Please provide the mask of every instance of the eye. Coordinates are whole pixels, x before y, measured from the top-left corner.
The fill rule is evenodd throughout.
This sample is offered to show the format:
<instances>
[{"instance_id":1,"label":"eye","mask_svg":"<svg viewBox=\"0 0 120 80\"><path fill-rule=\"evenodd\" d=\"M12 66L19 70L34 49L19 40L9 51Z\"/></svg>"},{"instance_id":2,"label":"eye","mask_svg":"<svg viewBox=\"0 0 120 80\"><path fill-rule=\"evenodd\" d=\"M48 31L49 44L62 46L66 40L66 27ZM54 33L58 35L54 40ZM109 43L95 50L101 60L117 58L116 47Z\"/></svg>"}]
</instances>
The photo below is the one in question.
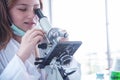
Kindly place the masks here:
<instances>
[{"instance_id":1,"label":"eye","mask_svg":"<svg viewBox=\"0 0 120 80\"><path fill-rule=\"evenodd\" d=\"M22 9L23 8L17 10L23 11L23 12L27 10L26 8Z\"/></svg>"}]
</instances>

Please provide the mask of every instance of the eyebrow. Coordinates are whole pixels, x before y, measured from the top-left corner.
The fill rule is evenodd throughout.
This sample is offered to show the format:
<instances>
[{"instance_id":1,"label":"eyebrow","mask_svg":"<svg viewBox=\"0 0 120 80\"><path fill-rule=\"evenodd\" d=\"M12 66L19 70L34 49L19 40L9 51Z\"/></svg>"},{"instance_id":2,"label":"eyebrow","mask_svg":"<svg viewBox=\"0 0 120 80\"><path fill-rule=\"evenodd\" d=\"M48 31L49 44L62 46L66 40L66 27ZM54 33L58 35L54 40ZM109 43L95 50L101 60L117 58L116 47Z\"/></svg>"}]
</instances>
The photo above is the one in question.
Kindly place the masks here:
<instances>
[{"instance_id":1,"label":"eyebrow","mask_svg":"<svg viewBox=\"0 0 120 80\"><path fill-rule=\"evenodd\" d=\"M16 6L31 6L30 4L29 5L28 4L16 4ZM36 4L34 6L40 6L40 4ZM32 5L33 6L33 5Z\"/></svg>"},{"instance_id":2,"label":"eyebrow","mask_svg":"<svg viewBox=\"0 0 120 80\"><path fill-rule=\"evenodd\" d=\"M16 4L17 6L21 5L26 6L28 4Z\"/></svg>"}]
</instances>

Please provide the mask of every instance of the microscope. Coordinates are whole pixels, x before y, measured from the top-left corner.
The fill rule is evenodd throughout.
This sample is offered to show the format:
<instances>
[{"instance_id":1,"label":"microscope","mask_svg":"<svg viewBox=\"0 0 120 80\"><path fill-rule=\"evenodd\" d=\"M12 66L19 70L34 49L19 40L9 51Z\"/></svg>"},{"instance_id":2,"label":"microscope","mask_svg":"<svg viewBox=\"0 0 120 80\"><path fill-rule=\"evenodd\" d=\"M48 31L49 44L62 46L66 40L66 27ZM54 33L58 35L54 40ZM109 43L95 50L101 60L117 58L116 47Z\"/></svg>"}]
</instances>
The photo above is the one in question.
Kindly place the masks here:
<instances>
[{"instance_id":1,"label":"microscope","mask_svg":"<svg viewBox=\"0 0 120 80\"><path fill-rule=\"evenodd\" d=\"M42 69L43 68L50 64L53 59L56 59L56 62L58 62L57 66L58 65L59 65L58 69L60 73L64 80L69 80L68 75L69 75L75 72L76 71L69 72L71 73L66 73L64 67L63 69L62 65L66 65L70 63L72 60L72 58L77 49L79 48L82 43L81 41L60 41L61 38L66 38L68 37L68 33L66 31L62 31L60 28L56 28L52 27L48 20L46 16L45 17L39 8L37 9L35 9L35 13L39 18L39 23L41 28L46 34L45 33L46 41L46 42L41 43L38 45L38 49L39 48L46 51L44 51L45 56L41 58L36 58L35 66L36 65L38 65L38 68Z\"/></svg>"}]
</instances>

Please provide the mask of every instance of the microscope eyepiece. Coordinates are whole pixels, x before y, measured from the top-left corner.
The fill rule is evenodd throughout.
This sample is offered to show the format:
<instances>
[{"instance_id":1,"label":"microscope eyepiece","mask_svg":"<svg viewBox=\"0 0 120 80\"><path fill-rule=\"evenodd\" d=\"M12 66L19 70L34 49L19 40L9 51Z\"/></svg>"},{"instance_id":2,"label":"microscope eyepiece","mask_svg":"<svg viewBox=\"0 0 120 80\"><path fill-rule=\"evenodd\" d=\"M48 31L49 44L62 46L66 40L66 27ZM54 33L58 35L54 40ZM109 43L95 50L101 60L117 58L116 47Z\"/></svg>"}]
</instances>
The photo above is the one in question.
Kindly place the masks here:
<instances>
[{"instance_id":1,"label":"microscope eyepiece","mask_svg":"<svg viewBox=\"0 0 120 80\"><path fill-rule=\"evenodd\" d=\"M41 11L41 10L42 9L38 8L34 10L35 14L41 19L41 18L45 17Z\"/></svg>"}]
</instances>

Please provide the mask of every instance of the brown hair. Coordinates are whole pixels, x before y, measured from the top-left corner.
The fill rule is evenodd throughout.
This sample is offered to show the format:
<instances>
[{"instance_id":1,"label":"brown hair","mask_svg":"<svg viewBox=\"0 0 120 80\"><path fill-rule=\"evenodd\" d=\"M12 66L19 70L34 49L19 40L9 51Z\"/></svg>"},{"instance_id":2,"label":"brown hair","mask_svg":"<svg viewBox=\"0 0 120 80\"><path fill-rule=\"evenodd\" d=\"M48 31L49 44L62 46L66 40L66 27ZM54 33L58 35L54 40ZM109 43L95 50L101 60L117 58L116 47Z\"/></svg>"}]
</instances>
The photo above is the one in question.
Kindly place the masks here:
<instances>
[{"instance_id":1,"label":"brown hair","mask_svg":"<svg viewBox=\"0 0 120 80\"><path fill-rule=\"evenodd\" d=\"M6 47L6 46L13 35L13 33L10 27L10 18L8 10L8 8L10 8L15 4L16 0L0 0L0 50ZM42 0L40 0L40 5L42 10L43 8Z\"/></svg>"}]
</instances>

